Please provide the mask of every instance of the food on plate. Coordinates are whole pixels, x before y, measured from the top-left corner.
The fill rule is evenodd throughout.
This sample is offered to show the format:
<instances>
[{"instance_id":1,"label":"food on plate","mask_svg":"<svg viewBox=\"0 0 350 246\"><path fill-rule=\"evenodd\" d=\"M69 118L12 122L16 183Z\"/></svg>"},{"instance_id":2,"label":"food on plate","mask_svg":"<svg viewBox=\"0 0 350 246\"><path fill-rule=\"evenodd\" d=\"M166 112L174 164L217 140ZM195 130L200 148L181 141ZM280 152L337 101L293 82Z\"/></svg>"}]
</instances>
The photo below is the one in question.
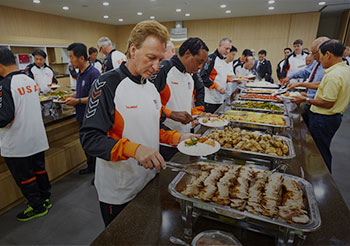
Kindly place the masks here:
<instances>
[{"instance_id":1,"label":"food on plate","mask_svg":"<svg viewBox=\"0 0 350 246\"><path fill-rule=\"evenodd\" d=\"M196 143L203 143L209 145L213 147L215 146L215 141L211 140L213 139L205 138L192 138L190 139L185 141L185 146L189 147L190 146L194 146L198 144Z\"/></svg>"},{"instance_id":2,"label":"food on plate","mask_svg":"<svg viewBox=\"0 0 350 246\"><path fill-rule=\"evenodd\" d=\"M45 96L40 95L39 97L41 102L42 101L50 100L50 98Z\"/></svg>"},{"instance_id":3,"label":"food on plate","mask_svg":"<svg viewBox=\"0 0 350 246\"><path fill-rule=\"evenodd\" d=\"M249 122L263 124L279 126L285 126L286 122L282 115L272 114L260 113L244 111L236 110L229 110L231 111L226 111L225 114L224 118L228 120L238 121L245 122Z\"/></svg>"},{"instance_id":4,"label":"food on plate","mask_svg":"<svg viewBox=\"0 0 350 246\"><path fill-rule=\"evenodd\" d=\"M206 136L218 142L221 146L223 148L235 149L240 150L249 151L267 154L281 156L285 156L289 155L289 147L286 141L278 137L279 136L264 135L259 132L255 132L251 131L243 130L237 127L235 128L227 127L223 130L215 130Z\"/></svg>"},{"instance_id":5,"label":"food on plate","mask_svg":"<svg viewBox=\"0 0 350 246\"><path fill-rule=\"evenodd\" d=\"M201 118L199 119L199 123L208 127L222 127L228 124L229 122L223 118L221 117L215 116L208 116L210 117Z\"/></svg>"},{"instance_id":6,"label":"food on plate","mask_svg":"<svg viewBox=\"0 0 350 246\"><path fill-rule=\"evenodd\" d=\"M259 215L280 219L289 223L305 224L309 223L310 219L304 203L304 194L298 183L292 179L285 178L279 173L272 173L266 170L261 170L248 166L234 166L223 164L214 166L206 167L206 165L201 166L201 174L192 175L190 181L181 192L181 194L207 202L213 202L239 210Z\"/></svg>"},{"instance_id":7,"label":"food on plate","mask_svg":"<svg viewBox=\"0 0 350 246\"><path fill-rule=\"evenodd\" d=\"M264 100L279 101L283 101L277 96L267 95L259 94L255 94L251 93L253 94L242 94L238 97L241 99L257 99Z\"/></svg>"},{"instance_id":8,"label":"food on plate","mask_svg":"<svg viewBox=\"0 0 350 246\"><path fill-rule=\"evenodd\" d=\"M59 97L60 96L70 95L73 93L71 92L65 91L61 91L55 90L57 91L51 91L46 93L47 96L55 96Z\"/></svg>"},{"instance_id":9,"label":"food on plate","mask_svg":"<svg viewBox=\"0 0 350 246\"><path fill-rule=\"evenodd\" d=\"M301 96L302 95L298 92L289 92L291 93L286 93L281 96L284 97L292 99L297 96Z\"/></svg>"},{"instance_id":10,"label":"food on plate","mask_svg":"<svg viewBox=\"0 0 350 246\"><path fill-rule=\"evenodd\" d=\"M240 108L257 109L261 109L275 111L284 111L282 107L278 106L275 104L268 102L259 102L248 101L244 102L233 102L231 105L234 107Z\"/></svg>"}]
</instances>

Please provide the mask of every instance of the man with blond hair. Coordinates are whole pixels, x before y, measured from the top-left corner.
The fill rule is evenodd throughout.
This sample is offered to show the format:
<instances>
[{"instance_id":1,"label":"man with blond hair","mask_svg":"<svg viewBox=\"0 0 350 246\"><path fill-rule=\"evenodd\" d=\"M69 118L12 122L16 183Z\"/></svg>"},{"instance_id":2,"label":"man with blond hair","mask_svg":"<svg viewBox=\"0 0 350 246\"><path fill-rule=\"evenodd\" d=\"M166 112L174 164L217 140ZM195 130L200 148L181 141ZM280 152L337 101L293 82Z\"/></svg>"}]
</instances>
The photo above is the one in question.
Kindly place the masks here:
<instances>
[{"instance_id":1,"label":"man with blond hair","mask_svg":"<svg viewBox=\"0 0 350 246\"><path fill-rule=\"evenodd\" d=\"M165 27L156 21L142 21L135 26L129 36L127 52L127 62L122 62L119 68L102 75L96 80L90 93L84 121L80 131L80 137L84 150L91 155L96 157L95 186L97 190L102 216L106 227L122 210L156 175L158 170L167 168L163 158L159 152L159 143L176 144L188 138L199 136L192 134L181 135L179 132L160 129L160 120L162 105L159 93L153 83L148 81L159 69L159 65L164 56L167 41L169 37L169 33Z\"/></svg>"},{"instance_id":2,"label":"man with blond hair","mask_svg":"<svg viewBox=\"0 0 350 246\"><path fill-rule=\"evenodd\" d=\"M105 56L103 63L103 67L102 69L103 73L108 71L114 69L118 68L123 61L126 61L126 56L121 52L113 48L111 40L107 37L101 37L98 41L97 45L100 53L101 51Z\"/></svg>"}]
</instances>

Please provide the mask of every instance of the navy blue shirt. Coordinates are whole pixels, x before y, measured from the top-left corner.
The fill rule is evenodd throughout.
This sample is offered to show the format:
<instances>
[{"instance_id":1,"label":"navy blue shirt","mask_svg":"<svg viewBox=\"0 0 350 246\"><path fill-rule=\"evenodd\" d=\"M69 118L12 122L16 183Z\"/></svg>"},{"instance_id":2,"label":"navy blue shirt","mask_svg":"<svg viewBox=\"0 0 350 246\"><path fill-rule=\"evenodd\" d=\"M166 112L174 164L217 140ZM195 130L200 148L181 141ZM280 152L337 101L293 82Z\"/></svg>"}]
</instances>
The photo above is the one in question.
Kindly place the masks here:
<instances>
[{"instance_id":1,"label":"navy blue shirt","mask_svg":"<svg viewBox=\"0 0 350 246\"><path fill-rule=\"evenodd\" d=\"M76 88L76 98L84 98L89 96L89 92L94 81L100 76L100 72L90 64L89 65L82 73L79 72L77 77ZM86 104L77 104L76 107L76 120L80 123L84 122L83 121L84 116L85 112Z\"/></svg>"}]
</instances>

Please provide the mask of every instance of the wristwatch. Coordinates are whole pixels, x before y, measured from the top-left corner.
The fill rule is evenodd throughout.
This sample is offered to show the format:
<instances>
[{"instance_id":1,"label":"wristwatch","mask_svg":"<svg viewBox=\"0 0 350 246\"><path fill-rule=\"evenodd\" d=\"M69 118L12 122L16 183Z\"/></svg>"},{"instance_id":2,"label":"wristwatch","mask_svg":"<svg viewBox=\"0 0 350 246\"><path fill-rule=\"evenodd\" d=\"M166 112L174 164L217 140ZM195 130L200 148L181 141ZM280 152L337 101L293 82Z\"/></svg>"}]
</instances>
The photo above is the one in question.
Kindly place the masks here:
<instances>
[{"instance_id":1,"label":"wristwatch","mask_svg":"<svg viewBox=\"0 0 350 246\"><path fill-rule=\"evenodd\" d=\"M82 104L81 99L80 97L78 100L78 104L81 105Z\"/></svg>"},{"instance_id":2,"label":"wristwatch","mask_svg":"<svg viewBox=\"0 0 350 246\"><path fill-rule=\"evenodd\" d=\"M311 103L310 102L310 98L307 97L306 100L306 104L310 105Z\"/></svg>"}]
</instances>

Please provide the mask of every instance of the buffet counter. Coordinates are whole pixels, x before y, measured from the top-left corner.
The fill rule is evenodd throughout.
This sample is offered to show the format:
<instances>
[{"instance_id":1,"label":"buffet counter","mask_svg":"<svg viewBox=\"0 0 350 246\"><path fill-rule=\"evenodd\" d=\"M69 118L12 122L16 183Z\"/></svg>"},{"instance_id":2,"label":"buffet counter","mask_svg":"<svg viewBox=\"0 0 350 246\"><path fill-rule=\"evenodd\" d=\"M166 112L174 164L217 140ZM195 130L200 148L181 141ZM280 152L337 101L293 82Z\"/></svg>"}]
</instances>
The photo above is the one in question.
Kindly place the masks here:
<instances>
[{"instance_id":1,"label":"buffet counter","mask_svg":"<svg viewBox=\"0 0 350 246\"><path fill-rule=\"evenodd\" d=\"M46 168L51 182L56 182L65 176L83 165L84 165L86 158L79 139L79 124L75 119L75 108L56 103L56 109L54 114L43 117L50 148L45 153ZM0 192L1 196L0 203L0 214L4 213L25 200L16 184L3 158L0 156Z\"/></svg>"},{"instance_id":2,"label":"buffet counter","mask_svg":"<svg viewBox=\"0 0 350 246\"><path fill-rule=\"evenodd\" d=\"M224 216L218 216L215 220L204 215L199 216L193 225L193 232L192 237L184 237L185 224L182 218L183 214L179 202L168 192L168 186L178 173L173 171L169 168L160 172L153 181L148 184L128 205L104 231L93 241L91 245L172 245L169 240L170 236L174 236L183 239L189 244L193 237L204 230L220 230L228 232L236 236L243 245L265 245L282 244L291 240L290 235L280 235L286 232L281 229L281 232L275 235L271 234L266 231L262 235L262 230L258 229L259 233L240 228L240 222ZM305 124L301 119L299 113L289 113L295 129L282 132L291 136L293 141L296 157L288 161L289 166L286 173L304 178L312 184L321 217L321 225L318 230L305 234L295 235L294 243L303 243L307 245L350 245L350 217L349 210L344 200L326 166ZM178 153L170 161L180 163L188 163L197 159ZM201 127L199 132L203 133L206 127ZM280 241L284 238L284 242Z\"/></svg>"}]
</instances>

